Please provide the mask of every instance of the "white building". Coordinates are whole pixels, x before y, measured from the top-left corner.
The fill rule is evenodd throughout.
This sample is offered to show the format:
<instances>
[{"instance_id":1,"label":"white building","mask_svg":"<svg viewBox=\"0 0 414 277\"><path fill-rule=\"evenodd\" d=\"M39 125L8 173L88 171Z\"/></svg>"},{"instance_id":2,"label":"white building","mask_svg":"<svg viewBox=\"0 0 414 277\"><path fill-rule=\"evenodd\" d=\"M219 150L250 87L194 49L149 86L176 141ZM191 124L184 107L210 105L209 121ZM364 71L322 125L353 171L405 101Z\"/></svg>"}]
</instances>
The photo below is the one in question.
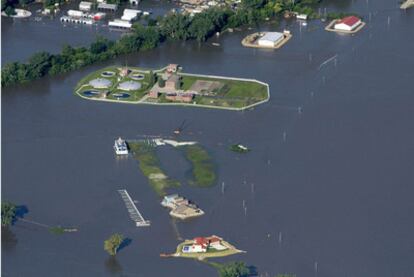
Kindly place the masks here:
<instances>
[{"instance_id":1,"label":"white building","mask_svg":"<svg viewBox=\"0 0 414 277\"><path fill-rule=\"evenodd\" d=\"M85 14L81 11L75 10L68 10L67 14L72 17L83 17L84 15Z\"/></svg>"},{"instance_id":2,"label":"white building","mask_svg":"<svg viewBox=\"0 0 414 277\"><path fill-rule=\"evenodd\" d=\"M139 15L139 14L143 13L139 10L129 9L125 9L123 12L123 16L121 18L122 20L129 21L133 21L137 19Z\"/></svg>"},{"instance_id":3,"label":"white building","mask_svg":"<svg viewBox=\"0 0 414 277\"><path fill-rule=\"evenodd\" d=\"M79 10L84 11L90 11L92 7L92 3L91 2L81 1L79 5Z\"/></svg>"},{"instance_id":4,"label":"white building","mask_svg":"<svg viewBox=\"0 0 414 277\"><path fill-rule=\"evenodd\" d=\"M269 47L273 47L282 40L283 40L284 36L282 33L276 32L266 32L265 35L260 38L259 37L258 44L260 46Z\"/></svg>"},{"instance_id":5,"label":"white building","mask_svg":"<svg viewBox=\"0 0 414 277\"><path fill-rule=\"evenodd\" d=\"M297 19L302 20L307 20L308 16L305 14L297 14L296 17Z\"/></svg>"},{"instance_id":6,"label":"white building","mask_svg":"<svg viewBox=\"0 0 414 277\"><path fill-rule=\"evenodd\" d=\"M98 4L98 9L101 10L108 10L116 12L114 11L116 11L118 7L117 4L108 4L104 2Z\"/></svg>"},{"instance_id":7,"label":"white building","mask_svg":"<svg viewBox=\"0 0 414 277\"><path fill-rule=\"evenodd\" d=\"M117 19L112 20L114 21L109 21L108 26L111 27L120 28L124 28L128 29L132 27L132 24L130 22L123 20Z\"/></svg>"},{"instance_id":8,"label":"white building","mask_svg":"<svg viewBox=\"0 0 414 277\"><path fill-rule=\"evenodd\" d=\"M357 28L362 22L358 17L354 16L348 16L336 22L335 26L334 24L334 29L339 30L347 31L351 31Z\"/></svg>"},{"instance_id":9,"label":"white building","mask_svg":"<svg viewBox=\"0 0 414 277\"><path fill-rule=\"evenodd\" d=\"M192 245L184 246L182 250L183 253L202 253L207 251L207 249L201 245L195 244Z\"/></svg>"}]
</instances>

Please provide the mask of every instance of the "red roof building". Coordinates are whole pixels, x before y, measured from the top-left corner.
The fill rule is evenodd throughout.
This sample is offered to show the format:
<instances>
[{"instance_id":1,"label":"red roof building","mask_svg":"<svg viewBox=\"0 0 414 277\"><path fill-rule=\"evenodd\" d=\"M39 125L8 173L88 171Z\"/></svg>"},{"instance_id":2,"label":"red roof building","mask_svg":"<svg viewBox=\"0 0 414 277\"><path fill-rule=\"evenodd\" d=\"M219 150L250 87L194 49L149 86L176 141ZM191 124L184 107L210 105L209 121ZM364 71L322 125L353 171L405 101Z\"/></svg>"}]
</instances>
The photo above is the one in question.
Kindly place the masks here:
<instances>
[{"instance_id":1,"label":"red roof building","mask_svg":"<svg viewBox=\"0 0 414 277\"><path fill-rule=\"evenodd\" d=\"M340 30L351 31L353 30L361 24L361 19L355 16L348 16L344 18L343 18L335 23L334 28L335 29Z\"/></svg>"}]
</instances>

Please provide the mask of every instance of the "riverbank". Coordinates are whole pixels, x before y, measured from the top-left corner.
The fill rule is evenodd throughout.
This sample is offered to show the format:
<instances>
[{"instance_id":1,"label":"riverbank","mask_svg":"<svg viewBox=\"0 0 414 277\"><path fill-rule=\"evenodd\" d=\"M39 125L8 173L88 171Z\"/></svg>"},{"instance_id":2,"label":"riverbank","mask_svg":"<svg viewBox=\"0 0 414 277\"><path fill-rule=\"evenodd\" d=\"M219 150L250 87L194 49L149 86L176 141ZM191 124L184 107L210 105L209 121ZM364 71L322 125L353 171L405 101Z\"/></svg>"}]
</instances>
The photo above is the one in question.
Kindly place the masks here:
<instances>
[{"instance_id":1,"label":"riverbank","mask_svg":"<svg viewBox=\"0 0 414 277\"><path fill-rule=\"evenodd\" d=\"M173 105L212 108L231 110L245 110L269 101L270 97L269 85L258 80L217 76L184 73L177 70L176 65L170 65L164 68L153 70L146 70L135 67L120 67L114 66L101 69L88 75L81 80L75 89L75 94L85 99L118 103L144 104L159 105Z\"/></svg>"}]
</instances>

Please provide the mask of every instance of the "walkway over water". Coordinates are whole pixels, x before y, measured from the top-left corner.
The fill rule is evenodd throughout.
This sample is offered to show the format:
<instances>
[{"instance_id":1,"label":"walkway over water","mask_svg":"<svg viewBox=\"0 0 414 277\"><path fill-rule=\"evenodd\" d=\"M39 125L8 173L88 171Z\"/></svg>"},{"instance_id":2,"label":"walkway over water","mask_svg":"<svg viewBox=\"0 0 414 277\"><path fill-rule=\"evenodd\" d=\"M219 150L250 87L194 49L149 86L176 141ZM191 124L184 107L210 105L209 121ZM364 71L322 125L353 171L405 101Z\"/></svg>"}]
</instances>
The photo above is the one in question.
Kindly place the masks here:
<instances>
[{"instance_id":1,"label":"walkway over water","mask_svg":"<svg viewBox=\"0 0 414 277\"><path fill-rule=\"evenodd\" d=\"M414 6L414 0L406 0L405 2L401 4L400 8L403 9L407 9Z\"/></svg>"},{"instance_id":2,"label":"walkway over water","mask_svg":"<svg viewBox=\"0 0 414 277\"><path fill-rule=\"evenodd\" d=\"M123 189L124 190L118 190L124 202L129 213L131 219L135 222L138 227L150 226L150 221L145 220L142 215L137 208L134 203L127 191Z\"/></svg>"}]
</instances>

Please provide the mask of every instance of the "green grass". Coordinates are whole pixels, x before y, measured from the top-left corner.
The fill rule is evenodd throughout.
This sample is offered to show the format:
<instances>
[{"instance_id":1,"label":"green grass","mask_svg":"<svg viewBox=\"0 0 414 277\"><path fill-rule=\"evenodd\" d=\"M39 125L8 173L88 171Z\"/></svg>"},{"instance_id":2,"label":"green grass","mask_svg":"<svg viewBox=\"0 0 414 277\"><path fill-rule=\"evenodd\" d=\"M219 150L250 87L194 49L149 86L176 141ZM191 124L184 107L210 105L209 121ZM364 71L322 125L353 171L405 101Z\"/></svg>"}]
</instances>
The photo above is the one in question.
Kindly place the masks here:
<instances>
[{"instance_id":1,"label":"green grass","mask_svg":"<svg viewBox=\"0 0 414 277\"><path fill-rule=\"evenodd\" d=\"M268 95L267 86L259 83L250 81L230 80L213 78L182 75L182 89L187 90L198 80L202 80L217 81L223 84L225 89L219 90L216 97L197 96L195 99L196 104L208 105L226 107L232 107L241 108L267 99Z\"/></svg>"},{"instance_id":2,"label":"green grass","mask_svg":"<svg viewBox=\"0 0 414 277\"><path fill-rule=\"evenodd\" d=\"M60 226L56 226L54 227L50 227L49 230L52 234L59 235L65 233L65 228L64 228Z\"/></svg>"},{"instance_id":3,"label":"green grass","mask_svg":"<svg viewBox=\"0 0 414 277\"><path fill-rule=\"evenodd\" d=\"M128 145L134 157L139 163L139 167L141 171L148 179L150 184L159 196L162 196L166 194L166 189L180 186L179 182L168 177L161 168L158 158L155 151L155 148L149 144L144 142L128 142ZM161 174L165 176L165 178L151 178L151 176L157 175L161 175Z\"/></svg>"},{"instance_id":4,"label":"green grass","mask_svg":"<svg viewBox=\"0 0 414 277\"><path fill-rule=\"evenodd\" d=\"M210 187L214 185L216 181L216 175L214 165L211 158L206 150L199 145L191 145L189 146L185 146L181 147L184 149L186 159L191 163L192 167L192 175L193 179L190 184L201 187Z\"/></svg>"}]
</instances>

